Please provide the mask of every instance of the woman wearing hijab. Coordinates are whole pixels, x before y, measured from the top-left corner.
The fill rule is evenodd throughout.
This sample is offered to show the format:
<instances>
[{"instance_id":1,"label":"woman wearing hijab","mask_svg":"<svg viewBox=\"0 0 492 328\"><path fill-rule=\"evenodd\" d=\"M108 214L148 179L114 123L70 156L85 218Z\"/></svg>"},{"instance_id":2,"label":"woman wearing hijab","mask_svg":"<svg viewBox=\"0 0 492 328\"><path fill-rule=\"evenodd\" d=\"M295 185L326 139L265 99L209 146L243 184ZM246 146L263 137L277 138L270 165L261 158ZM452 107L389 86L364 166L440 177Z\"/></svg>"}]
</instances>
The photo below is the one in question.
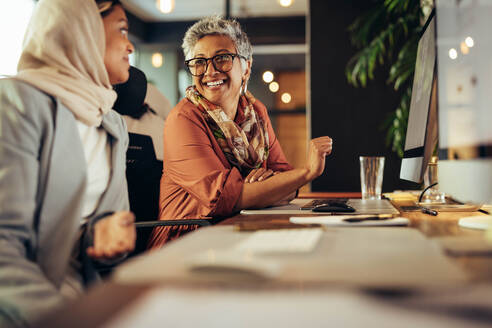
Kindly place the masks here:
<instances>
[{"instance_id":1,"label":"woman wearing hijab","mask_svg":"<svg viewBox=\"0 0 492 328\"><path fill-rule=\"evenodd\" d=\"M28 26L16 77L0 80L0 325L26 326L41 314L80 294L88 284L98 279L94 265L116 260L133 249L135 239L134 216L128 211L128 199L125 176L125 156L128 139L123 119L111 109L116 97L111 85L124 82L128 79L129 62L128 56L134 49L127 37L128 25L125 13L118 1L71 0L40 0Z\"/></svg>"},{"instance_id":2,"label":"woman wearing hijab","mask_svg":"<svg viewBox=\"0 0 492 328\"><path fill-rule=\"evenodd\" d=\"M325 156L331 153L332 141L330 137L322 137L311 140L309 152L305 167L293 169L288 163L273 130L265 106L246 91L252 63L252 48L247 36L236 21L223 19L217 16L202 19L188 29L184 37L183 44L186 65L193 78L194 85L187 89L186 96L171 112L167 119L164 134L164 161L160 195L160 219L211 218L228 216L242 209L265 207L294 198L297 189L320 175L324 171ZM186 232L197 227L182 226L155 228L148 246L156 248Z\"/></svg>"}]
</instances>

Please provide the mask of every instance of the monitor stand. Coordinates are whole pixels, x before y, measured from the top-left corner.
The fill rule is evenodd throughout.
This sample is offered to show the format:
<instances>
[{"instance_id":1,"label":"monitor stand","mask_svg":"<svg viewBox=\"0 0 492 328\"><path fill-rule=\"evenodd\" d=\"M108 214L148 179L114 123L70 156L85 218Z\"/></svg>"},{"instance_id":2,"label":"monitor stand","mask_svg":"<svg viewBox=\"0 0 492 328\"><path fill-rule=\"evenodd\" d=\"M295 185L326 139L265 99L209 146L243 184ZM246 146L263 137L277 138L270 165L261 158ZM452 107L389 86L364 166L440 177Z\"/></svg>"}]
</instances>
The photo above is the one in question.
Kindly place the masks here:
<instances>
[{"instance_id":1,"label":"monitor stand","mask_svg":"<svg viewBox=\"0 0 492 328\"><path fill-rule=\"evenodd\" d=\"M492 228L492 216L488 215L490 216L474 216L466 217L459 219L458 224L461 227L473 229L484 230L488 230L486 229Z\"/></svg>"}]
</instances>

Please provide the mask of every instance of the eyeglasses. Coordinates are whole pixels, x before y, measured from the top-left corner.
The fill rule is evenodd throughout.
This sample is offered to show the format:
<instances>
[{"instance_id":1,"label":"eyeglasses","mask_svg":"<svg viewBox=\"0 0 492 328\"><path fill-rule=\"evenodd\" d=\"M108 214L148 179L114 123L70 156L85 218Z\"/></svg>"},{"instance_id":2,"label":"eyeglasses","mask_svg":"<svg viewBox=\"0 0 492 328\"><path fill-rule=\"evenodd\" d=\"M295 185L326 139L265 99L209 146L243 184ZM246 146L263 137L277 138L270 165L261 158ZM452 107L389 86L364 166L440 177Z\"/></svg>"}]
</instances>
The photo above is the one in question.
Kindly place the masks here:
<instances>
[{"instance_id":1,"label":"eyeglasses","mask_svg":"<svg viewBox=\"0 0 492 328\"><path fill-rule=\"evenodd\" d=\"M190 59L185 61L185 65L187 66L189 72L194 76L201 76L207 71L208 65L209 60L211 60L214 68L218 71L224 73L229 72L233 66L233 62L234 58L238 57L247 60L245 57L238 54L228 53L223 54L218 54L212 57L208 58L199 57Z\"/></svg>"}]
</instances>

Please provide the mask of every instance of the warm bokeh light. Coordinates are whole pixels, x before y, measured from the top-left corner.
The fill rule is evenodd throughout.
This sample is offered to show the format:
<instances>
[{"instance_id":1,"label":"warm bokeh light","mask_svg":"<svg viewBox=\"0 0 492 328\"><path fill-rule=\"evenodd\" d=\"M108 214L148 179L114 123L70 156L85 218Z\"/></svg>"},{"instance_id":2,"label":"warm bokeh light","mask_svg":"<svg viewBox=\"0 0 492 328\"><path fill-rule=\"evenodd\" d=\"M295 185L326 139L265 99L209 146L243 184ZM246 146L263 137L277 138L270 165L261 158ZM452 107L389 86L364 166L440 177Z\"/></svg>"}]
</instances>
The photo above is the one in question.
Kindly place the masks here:
<instances>
[{"instance_id":1,"label":"warm bokeh light","mask_svg":"<svg viewBox=\"0 0 492 328\"><path fill-rule=\"evenodd\" d=\"M288 93L283 93L281 96L281 100L282 102L287 104L291 102L292 98L290 94Z\"/></svg>"},{"instance_id":2,"label":"warm bokeh light","mask_svg":"<svg viewBox=\"0 0 492 328\"><path fill-rule=\"evenodd\" d=\"M466 55L467 54L469 53L469 48L465 42L461 42L460 47L461 52Z\"/></svg>"},{"instance_id":3,"label":"warm bokeh light","mask_svg":"<svg viewBox=\"0 0 492 328\"><path fill-rule=\"evenodd\" d=\"M273 81L274 77L274 74L270 71L265 71L262 76L263 80L265 83L269 83Z\"/></svg>"},{"instance_id":4,"label":"warm bokeh light","mask_svg":"<svg viewBox=\"0 0 492 328\"><path fill-rule=\"evenodd\" d=\"M452 48L449 51L449 57L454 60L455 59L458 57L458 53L457 53L456 49Z\"/></svg>"},{"instance_id":5,"label":"warm bokeh light","mask_svg":"<svg viewBox=\"0 0 492 328\"><path fill-rule=\"evenodd\" d=\"M163 64L163 57L161 53L157 52L153 54L152 57L151 62L152 60L152 65L157 68L161 67Z\"/></svg>"},{"instance_id":6,"label":"warm bokeh light","mask_svg":"<svg viewBox=\"0 0 492 328\"><path fill-rule=\"evenodd\" d=\"M473 38L471 38L470 36L466 38L465 41L466 45L470 48L474 46L474 42Z\"/></svg>"},{"instance_id":7,"label":"warm bokeh light","mask_svg":"<svg viewBox=\"0 0 492 328\"><path fill-rule=\"evenodd\" d=\"M279 89L279 84L276 82L271 82L269 85L269 89L272 93L276 93Z\"/></svg>"},{"instance_id":8,"label":"warm bokeh light","mask_svg":"<svg viewBox=\"0 0 492 328\"><path fill-rule=\"evenodd\" d=\"M283 7L289 7L293 4L293 0L279 0L279 4Z\"/></svg>"},{"instance_id":9,"label":"warm bokeh light","mask_svg":"<svg viewBox=\"0 0 492 328\"><path fill-rule=\"evenodd\" d=\"M157 0L157 1L156 5L160 12L165 13L163 14L168 14L172 12L174 10L175 2L174 0Z\"/></svg>"}]
</instances>

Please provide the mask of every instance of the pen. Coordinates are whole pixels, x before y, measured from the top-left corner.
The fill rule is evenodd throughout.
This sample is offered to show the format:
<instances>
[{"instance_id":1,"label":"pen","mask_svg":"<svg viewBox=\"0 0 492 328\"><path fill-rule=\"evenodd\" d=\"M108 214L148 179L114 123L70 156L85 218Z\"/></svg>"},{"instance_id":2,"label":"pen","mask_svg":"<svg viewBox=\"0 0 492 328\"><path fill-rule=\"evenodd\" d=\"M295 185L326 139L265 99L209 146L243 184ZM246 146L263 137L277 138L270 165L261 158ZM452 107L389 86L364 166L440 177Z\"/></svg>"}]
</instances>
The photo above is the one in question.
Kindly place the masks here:
<instances>
[{"instance_id":1,"label":"pen","mask_svg":"<svg viewBox=\"0 0 492 328\"><path fill-rule=\"evenodd\" d=\"M434 210L424 207L421 206L421 210L423 213L435 216L439 215L437 214L439 213L435 210Z\"/></svg>"},{"instance_id":2,"label":"pen","mask_svg":"<svg viewBox=\"0 0 492 328\"><path fill-rule=\"evenodd\" d=\"M392 219L389 217L384 217L382 218L375 216L372 217L358 218L349 218L343 219L343 221L352 223L359 222L374 220L376 221Z\"/></svg>"},{"instance_id":3,"label":"pen","mask_svg":"<svg viewBox=\"0 0 492 328\"><path fill-rule=\"evenodd\" d=\"M382 214L384 215L379 215L360 217L355 217L347 218L343 219L343 221L352 223L356 222L360 222L368 220L368 221L373 220L379 221L380 220L387 220L393 218L393 215L386 215Z\"/></svg>"}]
</instances>

